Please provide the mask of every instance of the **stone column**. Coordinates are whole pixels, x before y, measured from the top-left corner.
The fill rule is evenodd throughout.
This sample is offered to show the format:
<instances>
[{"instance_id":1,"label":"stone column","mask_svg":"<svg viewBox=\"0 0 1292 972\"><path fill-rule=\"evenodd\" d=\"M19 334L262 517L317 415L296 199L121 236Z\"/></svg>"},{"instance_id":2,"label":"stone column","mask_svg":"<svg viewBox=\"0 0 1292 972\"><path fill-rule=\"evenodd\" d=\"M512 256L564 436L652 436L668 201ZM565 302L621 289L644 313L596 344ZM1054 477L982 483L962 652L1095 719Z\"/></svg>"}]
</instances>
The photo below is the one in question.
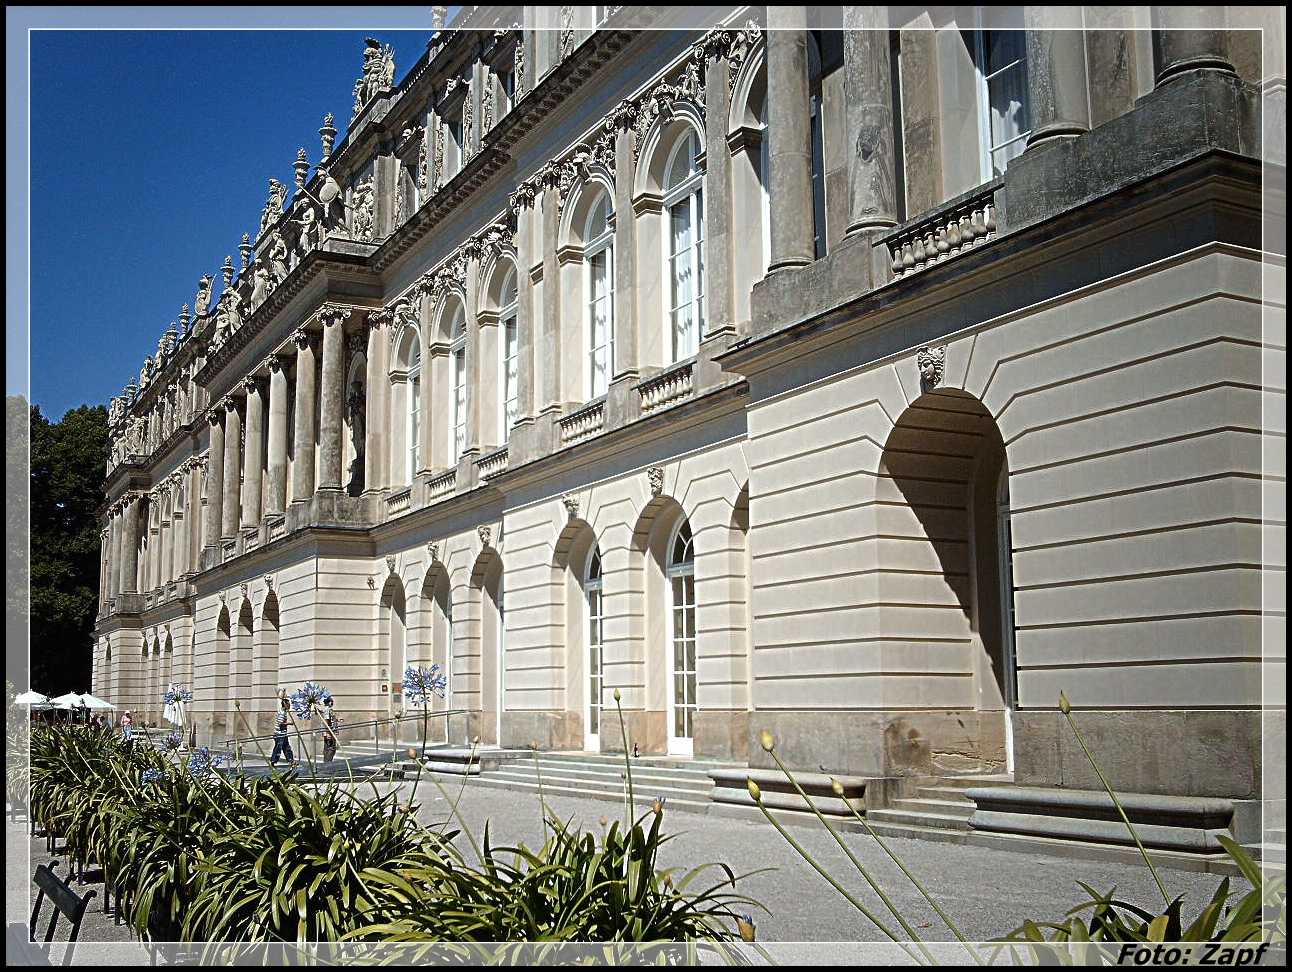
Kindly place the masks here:
<instances>
[{"instance_id":1,"label":"stone column","mask_svg":"<svg viewBox=\"0 0 1292 972\"><path fill-rule=\"evenodd\" d=\"M225 411L225 445L223 477L221 528L220 539L230 539L236 536L239 524L240 482L242 471L242 445L241 416L238 410L237 400L231 396L225 398L223 404Z\"/></svg>"},{"instance_id":2,"label":"stone column","mask_svg":"<svg viewBox=\"0 0 1292 972\"><path fill-rule=\"evenodd\" d=\"M315 438L316 382L315 339L311 333L301 329L294 332L293 341L297 349L293 439L292 502L307 502L315 490Z\"/></svg>"},{"instance_id":3,"label":"stone column","mask_svg":"<svg viewBox=\"0 0 1292 972\"><path fill-rule=\"evenodd\" d=\"M204 542L203 533L209 499L204 501L202 495L203 478L209 463L208 457L198 456L193 461L189 471L189 507L187 511L187 551L185 572L196 572L201 570L201 550Z\"/></svg>"},{"instance_id":4,"label":"stone column","mask_svg":"<svg viewBox=\"0 0 1292 972\"><path fill-rule=\"evenodd\" d=\"M702 337L734 328L735 323L734 300L734 242L731 231L732 227L731 156L726 137L730 108L729 70L725 51L708 57L704 91L705 111L704 141L706 154L704 208L705 333ZM810 158L809 153L809 207L810 203Z\"/></svg>"},{"instance_id":5,"label":"stone column","mask_svg":"<svg viewBox=\"0 0 1292 972\"><path fill-rule=\"evenodd\" d=\"M1156 86L1161 86L1187 72L1199 69L1214 69L1233 74L1235 69L1229 53L1228 36L1223 24L1223 8L1188 6L1154 6L1152 10L1158 29L1153 32L1154 51L1157 71Z\"/></svg>"},{"instance_id":6,"label":"stone column","mask_svg":"<svg viewBox=\"0 0 1292 972\"><path fill-rule=\"evenodd\" d=\"M635 308L637 304L636 242L636 221L632 205L632 184L634 172L632 117L621 114L615 141L615 171L614 204L615 220L613 246L614 274L614 378L637 375L639 355Z\"/></svg>"},{"instance_id":7,"label":"stone column","mask_svg":"<svg viewBox=\"0 0 1292 972\"><path fill-rule=\"evenodd\" d=\"M771 257L769 271L810 264L815 258L813 212L809 63L806 24L806 8L769 6L766 42L769 160L771 225L770 229Z\"/></svg>"},{"instance_id":8,"label":"stone column","mask_svg":"<svg viewBox=\"0 0 1292 972\"><path fill-rule=\"evenodd\" d=\"M534 290L530 271L537 261L533 243L533 226L535 214L533 205L522 202L516 207L517 226L514 238L517 252L518 291L517 324L518 349L517 368L518 373L517 406L518 417L523 420L531 419L536 413L535 359L538 342L535 326ZM424 376L423 385L430 384ZM431 424L424 419L424 424Z\"/></svg>"},{"instance_id":9,"label":"stone column","mask_svg":"<svg viewBox=\"0 0 1292 972\"><path fill-rule=\"evenodd\" d=\"M389 365L388 356L389 346L384 325L394 326L388 313L371 311L365 325L367 337L366 376L367 413L365 451L365 492L379 491L391 484L388 472L391 448L406 448L405 444L393 444L389 432L391 428Z\"/></svg>"},{"instance_id":10,"label":"stone column","mask_svg":"<svg viewBox=\"0 0 1292 972\"><path fill-rule=\"evenodd\" d=\"M109 599L117 597L121 591L121 573L122 519L120 509L110 512L109 525L109 561L107 587L107 595Z\"/></svg>"},{"instance_id":11,"label":"stone column","mask_svg":"<svg viewBox=\"0 0 1292 972\"><path fill-rule=\"evenodd\" d=\"M463 455L479 456L483 446L490 442L490 434L484 427L483 417L487 410L484 398L486 370L489 364L485 359L483 336L479 323L479 258L472 258L467 261L464 284L464 303L466 338L466 371L467 375L466 420L466 430Z\"/></svg>"},{"instance_id":12,"label":"stone column","mask_svg":"<svg viewBox=\"0 0 1292 972\"><path fill-rule=\"evenodd\" d=\"M1028 95L1032 129L1027 139L1027 149L1078 136L1089 129L1088 92L1084 39L1080 7L1026 7L1025 12Z\"/></svg>"},{"instance_id":13,"label":"stone column","mask_svg":"<svg viewBox=\"0 0 1292 972\"><path fill-rule=\"evenodd\" d=\"M269 360L270 379L269 388L269 421L267 450L268 484L265 513L271 517L285 512L287 465L287 360L283 355L275 354Z\"/></svg>"},{"instance_id":14,"label":"stone column","mask_svg":"<svg viewBox=\"0 0 1292 972\"><path fill-rule=\"evenodd\" d=\"M848 236L868 230L879 230L896 225L897 213L892 79L886 7L861 7L847 6L843 8L844 34L845 143L848 147L848 169L850 186Z\"/></svg>"},{"instance_id":15,"label":"stone column","mask_svg":"<svg viewBox=\"0 0 1292 972\"><path fill-rule=\"evenodd\" d=\"M161 541L160 536L160 502L156 495L148 496L148 511L147 524L144 530L144 558L142 566L142 579L141 590L146 592L154 589L159 585ZM155 510L157 514L156 519L158 526L152 526Z\"/></svg>"},{"instance_id":16,"label":"stone column","mask_svg":"<svg viewBox=\"0 0 1292 972\"><path fill-rule=\"evenodd\" d=\"M207 411L207 419L210 427L209 446L206 471L207 491L207 503L204 514L202 545L206 547L218 547L221 531L224 454L224 430L219 407Z\"/></svg>"},{"instance_id":17,"label":"stone column","mask_svg":"<svg viewBox=\"0 0 1292 972\"><path fill-rule=\"evenodd\" d=\"M320 313L319 318L323 326L322 355L320 445L318 485L320 490L340 490L343 485L343 439L346 396L344 368L345 337L342 325L349 315L349 311L329 304Z\"/></svg>"},{"instance_id":18,"label":"stone column","mask_svg":"<svg viewBox=\"0 0 1292 972\"><path fill-rule=\"evenodd\" d=\"M264 465L264 404L261 390L262 382L259 377L253 376L246 379L244 385L246 393L246 422L242 509L241 527L245 529L258 526L261 518Z\"/></svg>"},{"instance_id":19,"label":"stone column","mask_svg":"<svg viewBox=\"0 0 1292 972\"><path fill-rule=\"evenodd\" d=\"M121 588L123 594L138 593L138 546L139 540L138 527L139 505L137 496L127 496L123 510L123 546Z\"/></svg>"},{"instance_id":20,"label":"stone column","mask_svg":"<svg viewBox=\"0 0 1292 972\"><path fill-rule=\"evenodd\" d=\"M562 350L560 338L561 309L560 298L561 285L559 264L556 253L559 230L559 190L551 188L544 191L542 211L539 221L540 232L539 243L542 248L543 264L543 306L541 318L542 324L536 336L538 341L535 351L538 367L538 377L536 402L539 412L561 405L563 391L561 385L562 363Z\"/></svg>"}]
</instances>

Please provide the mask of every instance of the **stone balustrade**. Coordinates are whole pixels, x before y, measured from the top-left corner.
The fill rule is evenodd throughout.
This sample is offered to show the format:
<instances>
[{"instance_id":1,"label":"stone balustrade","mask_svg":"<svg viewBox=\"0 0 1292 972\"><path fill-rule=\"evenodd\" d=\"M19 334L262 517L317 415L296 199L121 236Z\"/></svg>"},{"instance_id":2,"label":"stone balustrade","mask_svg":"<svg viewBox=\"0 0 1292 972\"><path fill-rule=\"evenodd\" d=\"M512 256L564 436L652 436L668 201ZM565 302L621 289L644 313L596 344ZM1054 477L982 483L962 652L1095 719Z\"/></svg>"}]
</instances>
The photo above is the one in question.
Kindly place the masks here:
<instances>
[{"instance_id":1,"label":"stone balustrade","mask_svg":"<svg viewBox=\"0 0 1292 972\"><path fill-rule=\"evenodd\" d=\"M388 516L396 516L406 512L411 508L411 497L412 487L410 486L391 494L385 498Z\"/></svg>"},{"instance_id":2,"label":"stone balustrade","mask_svg":"<svg viewBox=\"0 0 1292 972\"><path fill-rule=\"evenodd\" d=\"M237 544L236 539L226 540L221 542L221 562L227 562L237 556Z\"/></svg>"},{"instance_id":3,"label":"stone balustrade","mask_svg":"<svg viewBox=\"0 0 1292 972\"><path fill-rule=\"evenodd\" d=\"M456 490L457 469L453 468L430 479L427 485L428 500L433 501L453 494Z\"/></svg>"},{"instance_id":4,"label":"stone balustrade","mask_svg":"<svg viewBox=\"0 0 1292 972\"><path fill-rule=\"evenodd\" d=\"M596 401L561 418L558 423L560 428L562 445L568 445L586 439L602 431L604 424L604 401Z\"/></svg>"},{"instance_id":5,"label":"stone balustrade","mask_svg":"<svg viewBox=\"0 0 1292 972\"><path fill-rule=\"evenodd\" d=\"M888 249L895 279L919 271L960 254L995 237L997 228L995 194L1001 184L999 179L952 201L915 223L907 223L880 238Z\"/></svg>"},{"instance_id":6,"label":"stone balustrade","mask_svg":"<svg viewBox=\"0 0 1292 972\"><path fill-rule=\"evenodd\" d=\"M641 382L636 386L640 396L641 410L643 414L656 410L680 399L690 397L693 391L693 378L694 362L689 361L681 366L660 373Z\"/></svg>"},{"instance_id":7,"label":"stone balustrade","mask_svg":"<svg viewBox=\"0 0 1292 972\"><path fill-rule=\"evenodd\" d=\"M286 519L285 515L281 515L268 520L268 539L271 542L285 535L286 531Z\"/></svg>"},{"instance_id":8,"label":"stone balustrade","mask_svg":"<svg viewBox=\"0 0 1292 972\"><path fill-rule=\"evenodd\" d=\"M508 451L505 447L480 458L476 464L480 480L485 480L505 472L508 467Z\"/></svg>"}]
</instances>

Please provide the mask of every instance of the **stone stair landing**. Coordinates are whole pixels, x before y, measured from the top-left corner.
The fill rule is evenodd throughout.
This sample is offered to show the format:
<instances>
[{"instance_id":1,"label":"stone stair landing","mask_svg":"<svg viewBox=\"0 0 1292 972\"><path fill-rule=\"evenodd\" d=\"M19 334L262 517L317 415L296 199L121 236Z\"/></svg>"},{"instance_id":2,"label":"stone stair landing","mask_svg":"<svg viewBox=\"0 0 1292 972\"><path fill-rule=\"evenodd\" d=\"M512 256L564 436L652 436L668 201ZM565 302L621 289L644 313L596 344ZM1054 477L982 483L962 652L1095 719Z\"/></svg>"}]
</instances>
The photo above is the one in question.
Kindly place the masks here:
<instances>
[{"instance_id":1,"label":"stone stair landing","mask_svg":"<svg viewBox=\"0 0 1292 972\"><path fill-rule=\"evenodd\" d=\"M967 794L967 790L973 787L1006 786L1013 782L1007 773L959 777L945 777L917 786L914 796L895 799L888 808L869 809L866 816L872 828L882 836L907 837L964 844L970 832L970 819L976 806Z\"/></svg>"}]
</instances>

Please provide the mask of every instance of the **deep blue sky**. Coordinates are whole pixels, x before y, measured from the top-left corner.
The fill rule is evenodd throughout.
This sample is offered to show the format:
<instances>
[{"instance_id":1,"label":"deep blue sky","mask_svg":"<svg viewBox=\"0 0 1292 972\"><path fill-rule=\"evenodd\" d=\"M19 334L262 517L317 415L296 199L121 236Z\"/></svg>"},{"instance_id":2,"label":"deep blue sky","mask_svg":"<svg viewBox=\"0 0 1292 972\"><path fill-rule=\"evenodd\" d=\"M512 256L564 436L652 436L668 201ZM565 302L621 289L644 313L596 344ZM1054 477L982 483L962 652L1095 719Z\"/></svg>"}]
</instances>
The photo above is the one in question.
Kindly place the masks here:
<instances>
[{"instance_id":1,"label":"deep blue sky","mask_svg":"<svg viewBox=\"0 0 1292 972\"><path fill-rule=\"evenodd\" d=\"M52 420L80 404L105 404L124 387L185 303L191 307L203 272L216 277L227 253L237 262L242 233L257 231L271 176L294 187L293 161L303 145L312 164L322 155L318 130L330 110L343 137L353 103L352 86L361 73L365 35L394 46L397 80L401 80L432 38L430 6L404 8L227 8L193 12L192 23L208 27L234 23L259 29L17 29L9 14L9 273L6 393L27 392L22 331L29 313L14 284L25 279L30 289L30 398ZM23 185L14 196L15 169L23 162L15 137L13 107L15 96L14 57L30 54L30 224L14 225ZM132 28L161 23L151 8L116 8L118 22L133 15ZM67 23L107 25L109 12L72 10ZM15 243L30 241L30 276L15 266ZM29 8L32 19L19 28L51 23L61 12ZM264 29L339 24L357 29ZM189 11L164 12L170 27Z\"/></svg>"}]
</instances>

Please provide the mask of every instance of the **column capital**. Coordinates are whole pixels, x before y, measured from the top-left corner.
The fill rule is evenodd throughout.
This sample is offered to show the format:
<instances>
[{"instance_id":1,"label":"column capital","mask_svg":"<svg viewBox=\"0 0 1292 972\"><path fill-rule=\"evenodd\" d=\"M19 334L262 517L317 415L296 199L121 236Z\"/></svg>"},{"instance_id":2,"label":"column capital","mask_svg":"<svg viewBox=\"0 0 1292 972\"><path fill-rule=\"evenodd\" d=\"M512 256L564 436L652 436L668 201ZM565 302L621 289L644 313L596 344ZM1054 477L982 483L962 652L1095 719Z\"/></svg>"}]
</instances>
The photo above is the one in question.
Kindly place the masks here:
<instances>
[{"instance_id":1,"label":"column capital","mask_svg":"<svg viewBox=\"0 0 1292 972\"><path fill-rule=\"evenodd\" d=\"M220 408L223 404L223 402L218 405L211 408L206 411L206 417L209 424L214 427L220 425L221 419Z\"/></svg>"},{"instance_id":2,"label":"column capital","mask_svg":"<svg viewBox=\"0 0 1292 972\"><path fill-rule=\"evenodd\" d=\"M280 352L275 352L268 357L266 364L271 375L283 373L288 366L288 360L287 356Z\"/></svg>"},{"instance_id":3,"label":"column capital","mask_svg":"<svg viewBox=\"0 0 1292 972\"><path fill-rule=\"evenodd\" d=\"M315 332L308 331L304 328L298 328L292 335L291 341L296 346L298 350L313 349L316 345L317 340Z\"/></svg>"},{"instance_id":4,"label":"column capital","mask_svg":"<svg viewBox=\"0 0 1292 972\"><path fill-rule=\"evenodd\" d=\"M326 328L348 321L352 315L354 308L349 306L330 303L325 303L316 314L317 320Z\"/></svg>"},{"instance_id":5,"label":"column capital","mask_svg":"<svg viewBox=\"0 0 1292 972\"><path fill-rule=\"evenodd\" d=\"M238 403L237 400L234 396L230 395L222 399L221 405L225 410L227 412L236 412Z\"/></svg>"},{"instance_id":6,"label":"column capital","mask_svg":"<svg viewBox=\"0 0 1292 972\"><path fill-rule=\"evenodd\" d=\"M263 386L263 381L258 375L249 375L242 380L242 384L245 391L249 397L259 394Z\"/></svg>"}]
</instances>

